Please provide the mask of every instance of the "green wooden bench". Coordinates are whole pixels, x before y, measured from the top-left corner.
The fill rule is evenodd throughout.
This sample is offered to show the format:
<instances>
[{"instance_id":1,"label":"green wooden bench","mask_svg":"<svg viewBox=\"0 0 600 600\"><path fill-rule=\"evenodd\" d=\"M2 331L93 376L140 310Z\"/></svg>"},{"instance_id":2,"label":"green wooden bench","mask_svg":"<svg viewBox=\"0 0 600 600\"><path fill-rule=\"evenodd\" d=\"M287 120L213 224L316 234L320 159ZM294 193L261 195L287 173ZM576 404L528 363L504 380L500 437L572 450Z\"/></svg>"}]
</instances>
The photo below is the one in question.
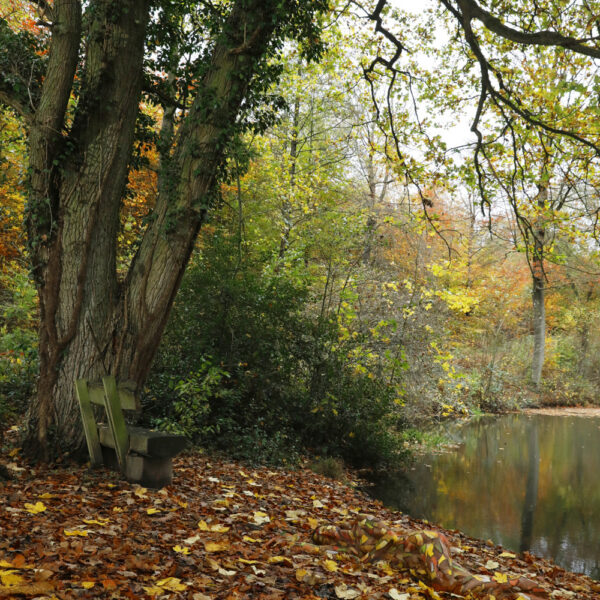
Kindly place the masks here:
<instances>
[{"instance_id":1,"label":"green wooden bench","mask_svg":"<svg viewBox=\"0 0 600 600\"><path fill-rule=\"evenodd\" d=\"M127 480L138 483L146 487L160 488L171 483L173 474L172 465L172 458L186 447L186 440L183 436L127 425L123 410L139 416L140 408L132 387L125 382L118 384L113 376L104 376L101 383L95 383L82 379L76 380L76 388L91 464L94 467L103 465L120 470ZM93 405L103 407L107 423L97 421Z\"/></svg>"}]
</instances>

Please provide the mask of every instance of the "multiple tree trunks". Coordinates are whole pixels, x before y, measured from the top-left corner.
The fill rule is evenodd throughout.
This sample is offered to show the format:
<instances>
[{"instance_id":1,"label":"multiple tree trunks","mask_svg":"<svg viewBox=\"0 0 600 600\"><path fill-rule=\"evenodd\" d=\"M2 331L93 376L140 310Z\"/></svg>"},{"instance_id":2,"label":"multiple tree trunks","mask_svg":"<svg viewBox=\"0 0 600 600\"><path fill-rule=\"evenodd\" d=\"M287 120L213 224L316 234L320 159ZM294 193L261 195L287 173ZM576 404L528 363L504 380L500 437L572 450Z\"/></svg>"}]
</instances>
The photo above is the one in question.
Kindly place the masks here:
<instances>
[{"instance_id":1,"label":"multiple tree trunks","mask_svg":"<svg viewBox=\"0 0 600 600\"><path fill-rule=\"evenodd\" d=\"M385 523L366 518L338 526L330 525L318 527L312 534L313 543L330 546L335 550L355 554L363 560L372 562L385 561L392 567L400 571L408 571L416 578L422 581L436 590L488 600L532 600L548 597L547 592L532 581L521 577L511 578L503 574L496 574L496 579L486 580L483 576L474 575L453 561L447 539L441 533L427 530L402 534L387 527Z\"/></svg>"},{"instance_id":2,"label":"multiple tree trunks","mask_svg":"<svg viewBox=\"0 0 600 600\"><path fill-rule=\"evenodd\" d=\"M127 179L144 72L144 46L151 7L148 1L129 0L119 3L100 0L86 14L85 32L82 23L82 4L74 0L55 2L48 64L38 106L27 116L30 127L31 192L27 220L31 258L40 300L40 372L37 394L30 405L25 449L29 454L47 460L56 452L81 453L85 443L75 399L74 381L81 378L95 380L108 371L123 380L132 380L138 392L145 380L205 214L211 203L228 143L235 134L235 123L260 60L264 57L278 20L273 16L279 4L260 0L239 0L233 4L223 31L217 35L197 95L161 160L159 191L153 214L126 275L116 273L116 241L120 224L119 210ZM78 62L84 70L78 76L79 96L72 116L67 117L67 103L72 94Z\"/></svg>"}]
</instances>

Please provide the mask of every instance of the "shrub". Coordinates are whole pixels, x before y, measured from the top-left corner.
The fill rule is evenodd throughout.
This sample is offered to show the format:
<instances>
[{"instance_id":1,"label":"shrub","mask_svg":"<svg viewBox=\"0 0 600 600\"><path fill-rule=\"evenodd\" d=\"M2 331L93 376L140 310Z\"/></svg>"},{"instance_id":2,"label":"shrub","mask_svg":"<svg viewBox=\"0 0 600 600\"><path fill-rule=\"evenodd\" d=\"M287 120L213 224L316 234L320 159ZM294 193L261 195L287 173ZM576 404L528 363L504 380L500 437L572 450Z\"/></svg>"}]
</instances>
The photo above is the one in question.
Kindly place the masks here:
<instances>
[{"instance_id":1,"label":"shrub","mask_svg":"<svg viewBox=\"0 0 600 600\"><path fill-rule=\"evenodd\" d=\"M15 273L10 280L4 278L4 293L0 307L3 323L0 329L0 422L5 425L18 415L23 413L34 388L38 367L36 320L36 298L35 289L25 274Z\"/></svg>"},{"instance_id":2,"label":"shrub","mask_svg":"<svg viewBox=\"0 0 600 600\"><path fill-rule=\"evenodd\" d=\"M144 400L146 414L158 425L184 432L196 443L225 452L234 458L271 463L295 461L301 452L311 450L321 455L340 457L352 464L375 466L392 455L394 442L389 419L393 393L366 373L355 373L337 348L338 333L336 320L312 317L309 307L309 283L303 261L282 273L263 257L240 260L235 244L224 234L217 233L199 256L194 259L183 281L148 384L148 391Z\"/></svg>"}]
</instances>

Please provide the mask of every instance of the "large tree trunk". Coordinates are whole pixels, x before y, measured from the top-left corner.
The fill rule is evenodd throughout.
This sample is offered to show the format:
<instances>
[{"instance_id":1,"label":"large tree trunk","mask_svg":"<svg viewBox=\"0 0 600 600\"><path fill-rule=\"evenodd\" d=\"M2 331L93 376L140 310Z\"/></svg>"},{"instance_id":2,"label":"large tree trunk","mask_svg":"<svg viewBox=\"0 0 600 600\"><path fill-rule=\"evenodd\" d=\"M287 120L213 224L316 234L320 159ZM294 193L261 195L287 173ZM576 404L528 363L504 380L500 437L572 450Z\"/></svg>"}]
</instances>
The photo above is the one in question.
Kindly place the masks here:
<instances>
[{"instance_id":1,"label":"large tree trunk","mask_svg":"<svg viewBox=\"0 0 600 600\"><path fill-rule=\"evenodd\" d=\"M80 377L95 379L107 373L135 382L138 391L145 381L203 218L215 193L217 173L224 160L225 147L233 135L236 119L260 58L264 55L275 23L272 3L259 0L239 1L232 10L223 34L215 42L209 67L204 74L199 94L175 137L172 150L162 162L162 183L152 218L124 281L119 280L116 269L116 242L119 226L119 209L126 182L142 82L145 31L150 8L150 1L98 2L87 41L82 89L69 135L63 135L65 113L79 52L80 3L70 0L56 0L55 23L62 21L66 27L54 27L65 35L52 35L50 64L31 136L31 153L33 193L28 221L29 237L40 301L40 373L37 394L29 409L26 445L29 453L48 460L51 452L65 451L76 455L83 447L83 434L74 392L74 379ZM55 98L46 115L42 109L46 99ZM53 62L63 70L51 80Z\"/></svg>"}]
</instances>

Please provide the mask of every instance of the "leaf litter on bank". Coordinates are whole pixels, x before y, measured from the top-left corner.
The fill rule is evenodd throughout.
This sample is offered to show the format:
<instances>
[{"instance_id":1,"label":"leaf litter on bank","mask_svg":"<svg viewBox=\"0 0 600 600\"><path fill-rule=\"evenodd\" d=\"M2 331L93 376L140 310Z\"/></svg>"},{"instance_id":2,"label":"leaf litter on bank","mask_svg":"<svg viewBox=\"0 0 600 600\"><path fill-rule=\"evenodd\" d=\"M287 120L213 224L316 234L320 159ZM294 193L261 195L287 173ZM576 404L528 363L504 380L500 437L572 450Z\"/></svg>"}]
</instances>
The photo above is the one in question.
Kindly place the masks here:
<instances>
[{"instance_id":1,"label":"leaf litter on bank","mask_svg":"<svg viewBox=\"0 0 600 600\"><path fill-rule=\"evenodd\" d=\"M304 470L289 471L249 467L189 453L176 461L173 485L159 491L150 490L119 480L110 471L71 467L19 471L19 477L0 485L0 597L53 599L90 598L187 598L193 600L360 598L412 600L453 597L433 590L382 563L373 566L348 555L332 553L308 543L313 527L366 513L404 531L432 526L386 509L354 488ZM476 574L512 573L533 578L550 591L553 600L592 600L600 597L600 585L585 576L575 575L528 553L517 555L456 532L443 531L455 549L457 561Z\"/></svg>"}]
</instances>

